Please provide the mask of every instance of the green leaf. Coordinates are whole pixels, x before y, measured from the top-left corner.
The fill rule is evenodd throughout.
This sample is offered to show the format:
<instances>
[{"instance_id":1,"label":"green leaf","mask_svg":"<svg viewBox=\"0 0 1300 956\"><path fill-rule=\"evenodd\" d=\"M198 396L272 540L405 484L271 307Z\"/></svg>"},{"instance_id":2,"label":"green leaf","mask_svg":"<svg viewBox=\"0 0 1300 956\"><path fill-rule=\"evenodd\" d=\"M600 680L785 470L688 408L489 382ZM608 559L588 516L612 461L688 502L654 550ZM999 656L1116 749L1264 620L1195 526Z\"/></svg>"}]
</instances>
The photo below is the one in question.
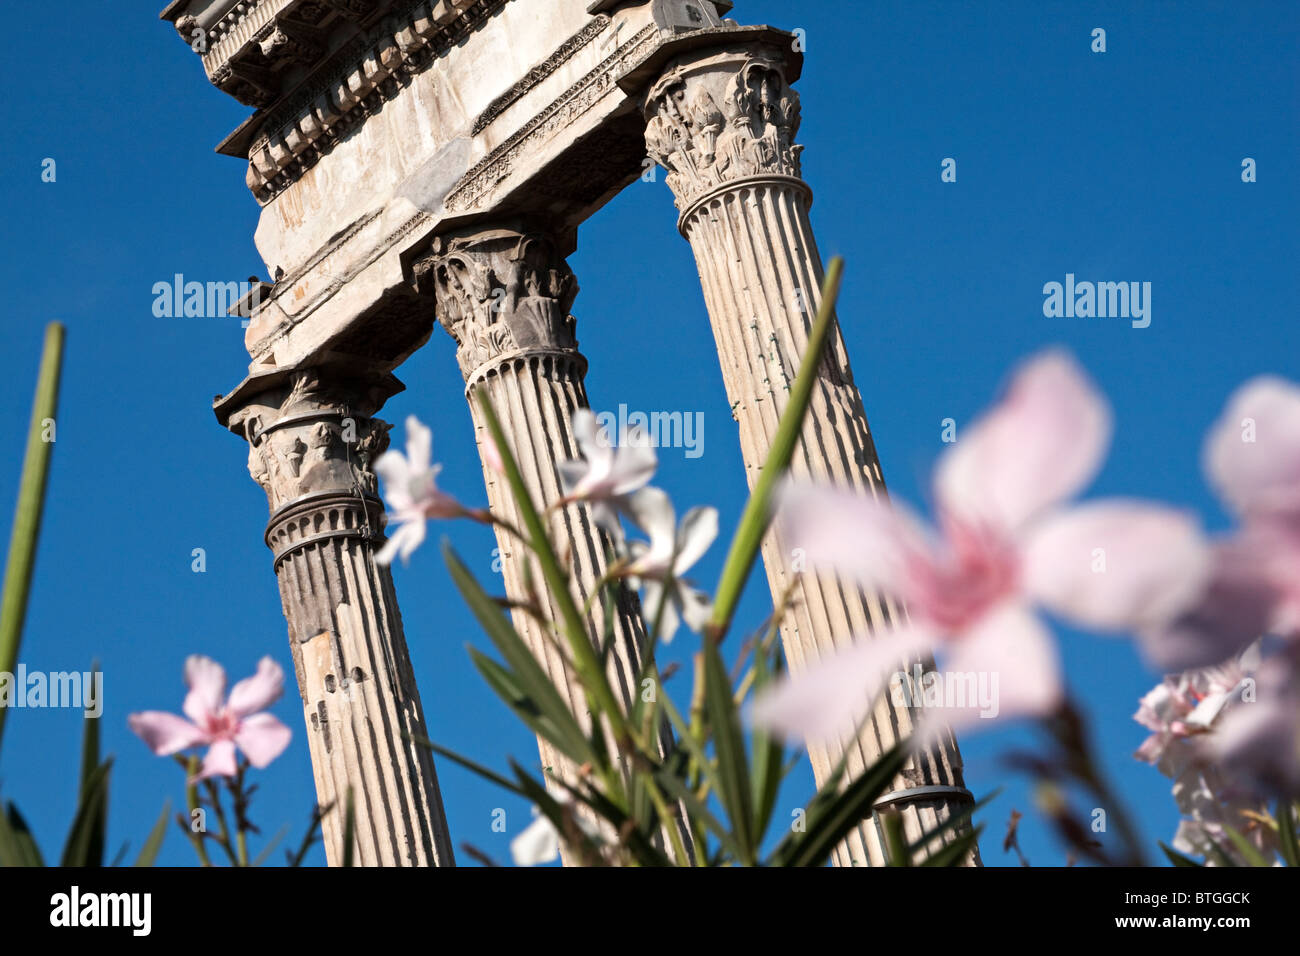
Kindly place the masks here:
<instances>
[{"instance_id":1,"label":"green leaf","mask_svg":"<svg viewBox=\"0 0 1300 956\"><path fill-rule=\"evenodd\" d=\"M1202 867L1203 865L1195 860L1176 851L1161 841L1159 845L1162 851L1165 855L1175 867Z\"/></svg>"},{"instance_id":2,"label":"green leaf","mask_svg":"<svg viewBox=\"0 0 1300 956\"><path fill-rule=\"evenodd\" d=\"M485 669L480 662L488 660L471 648L471 654L481 673L492 683L493 677L499 679L492 687L522 719L525 715L518 708L529 702L536 711L535 721L544 723L548 731L544 736L580 764L596 758L583 731L547 675L497 604L482 589L448 543L444 542L443 553L454 583L487 635L504 659L509 671L494 665ZM535 732L542 732L530 722Z\"/></svg>"},{"instance_id":3,"label":"green leaf","mask_svg":"<svg viewBox=\"0 0 1300 956\"><path fill-rule=\"evenodd\" d=\"M290 828L289 824L284 824L273 836L267 843L251 864L252 867L259 867L263 866L274 850L283 840L288 833Z\"/></svg>"},{"instance_id":4,"label":"green leaf","mask_svg":"<svg viewBox=\"0 0 1300 956\"><path fill-rule=\"evenodd\" d=\"M111 758L94 769L82 784L80 800L65 844L60 867L102 867L107 814L108 786L112 763Z\"/></svg>"},{"instance_id":5,"label":"green leaf","mask_svg":"<svg viewBox=\"0 0 1300 956\"><path fill-rule=\"evenodd\" d=\"M1295 820L1295 810L1290 800L1279 800L1276 812L1282 855L1287 867L1300 867L1300 839L1297 835L1297 830Z\"/></svg>"},{"instance_id":6,"label":"green leaf","mask_svg":"<svg viewBox=\"0 0 1300 956\"><path fill-rule=\"evenodd\" d=\"M100 736L99 719L84 715L79 798L84 799L88 791L88 787L95 770L100 766ZM96 660L92 665L92 680L99 671L99 664Z\"/></svg>"},{"instance_id":7,"label":"green leaf","mask_svg":"<svg viewBox=\"0 0 1300 956\"><path fill-rule=\"evenodd\" d=\"M526 793L516 784L499 774L474 761L423 737L404 734L417 745L425 747L433 752L450 760L491 782L522 797L527 797Z\"/></svg>"},{"instance_id":8,"label":"green leaf","mask_svg":"<svg viewBox=\"0 0 1300 956\"><path fill-rule=\"evenodd\" d=\"M806 818L807 832L788 834L773 854L771 866L823 866L830 857L835 847L862 820L872 816L875 801L898 775L907 759L906 743L899 743L887 751L860 776L837 793L838 774L834 774L818 792L808 806Z\"/></svg>"},{"instance_id":9,"label":"green leaf","mask_svg":"<svg viewBox=\"0 0 1300 956\"><path fill-rule=\"evenodd\" d=\"M936 840L942 838L950 831L954 831L968 822L974 814L985 807L1001 793L1001 787L979 801L972 804L959 813L953 815L943 822L925 833L918 839L909 844L908 849L913 858Z\"/></svg>"},{"instance_id":10,"label":"green leaf","mask_svg":"<svg viewBox=\"0 0 1300 956\"><path fill-rule=\"evenodd\" d=\"M170 800L164 802L163 808L154 826L133 865L135 867L152 867L164 841L170 814Z\"/></svg>"},{"instance_id":11,"label":"green leaf","mask_svg":"<svg viewBox=\"0 0 1300 956\"><path fill-rule=\"evenodd\" d=\"M812 397L824 351L834 325L834 312L843 270L843 260L837 257L831 261L823 284L822 301L810 331L798 374L792 387L771 446L730 547L714 598L713 615L708 629L717 637L724 635L729 628L745 584L756 561L771 515L772 500L777 484L787 471L802 431L803 422Z\"/></svg>"},{"instance_id":12,"label":"green leaf","mask_svg":"<svg viewBox=\"0 0 1300 956\"><path fill-rule=\"evenodd\" d=\"M755 863L755 844L752 827L755 818L751 798L754 786L751 782L743 735L730 679L716 642L707 638L703 642L705 699L705 713L713 738L717 762L719 786L718 796L728 815L740 852L740 862L747 866Z\"/></svg>"},{"instance_id":13,"label":"green leaf","mask_svg":"<svg viewBox=\"0 0 1300 956\"><path fill-rule=\"evenodd\" d=\"M1271 862L1244 836L1232 827L1225 826L1224 830L1231 841L1241 855L1246 859L1250 866L1257 867L1266 867L1271 866Z\"/></svg>"},{"instance_id":14,"label":"green leaf","mask_svg":"<svg viewBox=\"0 0 1300 956\"><path fill-rule=\"evenodd\" d=\"M54 421L57 411L65 330L61 323L54 322L47 326L29 429L0 601L0 672L13 673L17 662L32 580L47 485L51 455L55 442L45 440L45 421ZM8 708L0 708L0 739L2 739Z\"/></svg>"},{"instance_id":15,"label":"green leaf","mask_svg":"<svg viewBox=\"0 0 1300 956\"><path fill-rule=\"evenodd\" d=\"M13 803L9 803L4 812L0 812L0 867L44 867L44 860L25 820Z\"/></svg>"},{"instance_id":16,"label":"green leaf","mask_svg":"<svg viewBox=\"0 0 1300 956\"><path fill-rule=\"evenodd\" d=\"M534 733L551 742L565 754L580 764L595 759L587 740L571 717L556 719L541 710L536 701L521 688L516 674L470 646L469 651L473 664L491 688Z\"/></svg>"},{"instance_id":17,"label":"green leaf","mask_svg":"<svg viewBox=\"0 0 1300 956\"><path fill-rule=\"evenodd\" d=\"M699 798L676 776L665 771L655 776L668 796L683 803L693 819L701 823L718 838L724 849L737 860L743 859L743 853L732 832L725 827Z\"/></svg>"},{"instance_id":18,"label":"green leaf","mask_svg":"<svg viewBox=\"0 0 1300 956\"><path fill-rule=\"evenodd\" d=\"M756 727L752 732L751 747L753 758L752 782L753 786L752 800L754 808L754 831L759 843L770 825L781 783L784 778L784 746L781 738ZM781 674L781 657L779 653L774 655L774 667L769 669L766 647L761 643L755 650L754 674L754 694L758 694Z\"/></svg>"},{"instance_id":19,"label":"green leaf","mask_svg":"<svg viewBox=\"0 0 1300 956\"><path fill-rule=\"evenodd\" d=\"M912 859L908 849L901 813L892 808L880 814L880 819L885 838L885 845L887 865L893 867L911 867Z\"/></svg>"},{"instance_id":20,"label":"green leaf","mask_svg":"<svg viewBox=\"0 0 1300 956\"><path fill-rule=\"evenodd\" d=\"M342 867L353 867L355 852L355 805L353 788L348 786L346 796L343 838L344 844L343 857L341 863Z\"/></svg>"},{"instance_id":21,"label":"green leaf","mask_svg":"<svg viewBox=\"0 0 1300 956\"><path fill-rule=\"evenodd\" d=\"M985 827L981 824L973 830L961 835L957 840L945 846L920 864L924 867L953 867L962 866L970 853L978 846L978 841Z\"/></svg>"}]
</instances>

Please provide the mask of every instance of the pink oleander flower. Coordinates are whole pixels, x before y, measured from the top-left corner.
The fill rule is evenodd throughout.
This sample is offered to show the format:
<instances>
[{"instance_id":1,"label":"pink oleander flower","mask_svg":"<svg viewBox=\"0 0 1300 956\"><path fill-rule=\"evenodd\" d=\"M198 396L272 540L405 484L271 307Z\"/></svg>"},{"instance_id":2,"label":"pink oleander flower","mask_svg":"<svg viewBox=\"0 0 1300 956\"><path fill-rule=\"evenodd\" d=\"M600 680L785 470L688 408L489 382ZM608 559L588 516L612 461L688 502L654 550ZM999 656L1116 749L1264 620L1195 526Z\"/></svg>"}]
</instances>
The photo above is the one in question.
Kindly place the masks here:
<instances>
[{"instance_id":1,"label":"pink oleander flower","mask_svg":"<svg viewBox=\"0 0 1300 956\"><path fill-rule=\"evenodd\" d=\"M653 476L657 466L657 455L646 434L640 428L631 428L623 444L615 445L606 430L599 427L596 416L587 408L576 410L572 417L573 433L584 458L559 463L558 470L567 501L585 501L590 504L594 522L619 540L623 537L617 513L625 507L629 495L644 487Z\"/></svg>"},{"instance_id":2,"label":"pink oleander flower","mask_svg":"<svg viewBox=\"0 0 1300 956\"><path fill-rule=\"evenodd\" d=\"M145 712L128 715L128 725L156 755L165 756L194 747L209 746L196 780L217 776L234 777L238 771L236 749L244 753L253 767L263 768L281 754L291 741L291 731L273 715L262 712L282 695L284 680L283 669L270 657L262 658L254 675L237 683L226 698L226 674L221 665L202 655L191 655L185 662L185 682L190 689L181 708L188 719L166 712Z\"/></svg>"},{"instance_id":3,"label":"pink oleander flower","mask_svg":"<svg viewBox=\"0 0 1300 956\"><path fill-rule=\"evenodd\" d=\"M653 627L656 618L660 621L659 635L665 643L670 642L683 619L692 630L700 631L709 620L712 611L710 598L680 577L703 556L718 535L718 513L713 507L696 507L687 512L678 527L673 506L667 494L657 488L646 486L628 498L626 508L634 523L651 537L649 542L633 541L627 545L631 559L625 570L632 586L643 591L642 605L647 624Z\"/></svg>"},{"instance_id":4,"label":"pink oleander flower","mask_svg":"<svg viewBox=\"0 0 1300 956\"><path fill-rule=\"evenodd\" d=\"M1149 632L1181 612L1199 594L1209 573L1210 556L1191 517L1174 509L1128 500L1100 500L1067 509L1063 504L1090 483L1103 461L1111 433L1111 415L1102 397L1069 356L1052 350L1020 368L1004 397L939 459L933 480L937 528L927 528L907 508L843 491L807 485L788 485L781 497L779 520L788 545L802 550L811 564L868 589L882 591L906 602L907 619L892 630L865 636L787 679L753 703L753 722L787 735L822 739L850 731L894 669L939 651L946 671L997 677L999 698L993 710L1002 717L1045 715L1062 701L1062 681L1054 642L1035 611L1039 606L1092 630ZM973 722L988 703L954 702L939 708L927 708L916 738L945 721L951 725Z\"/></svg>"},{"instance_id":5,"label":"pink oleander flower","mask_svg":"<svg viewBox=\"0 0 1300 956\"><path fill-rule=\"evenodd\" d=\"M1258 377L1238 389L1207 436L1204 459L1208 480L1242 524L1237 532L1214 543L1214 577L1199 602L1177 621L1161 639L1163 652L1155 662L1168 671L1193 668L1232 656L1265 632L1300 642L1300 387L1274 377Z\"/></svg>"},{"instance_id":6,"label":"pink oleander flower","mask_svg":"<svg viewBox=\"0 0 1300 956\"><path fill-rule=\"evenodd\" d=\"M398 524L374 560L381 565L389 565L397 555L405 562L424 541L426 534L426 521L430 518L454 518L465 514L465 509L451 496L437 489L436 478L442 466L432 463L432 432L413 415L407 417L407 455L395 450L388 450L375 461L375 473L383 480L390 521Z\"/></svg>"},{"instance_id":7,"label":"pink oleander flower","mask_svg":"<svg viewBox=\"0 0 1300 956\"><path fill-rule=\"evenodd\" d=\"M1203 856L1214 866L1225 856L1240 866L1249 863L1227 834L1229 826L1245 837L1259 850L1269 856L1279 848L1274 830L1261 823L1268 806L1250 780L1225 768L1219 760L1225 727L1231 729L1240 718L1268 712L1255 710L1261 703L1255 677L1260 657L1259 644L1254 644L1237 658L1218 666L1172 675L1143 697L1134 719L1153 732L1134 753L1136 758L1152 764L1173 781L1172 792L1182 817L1171 845L1181 853Z\"/></svg>"}]
</instances>

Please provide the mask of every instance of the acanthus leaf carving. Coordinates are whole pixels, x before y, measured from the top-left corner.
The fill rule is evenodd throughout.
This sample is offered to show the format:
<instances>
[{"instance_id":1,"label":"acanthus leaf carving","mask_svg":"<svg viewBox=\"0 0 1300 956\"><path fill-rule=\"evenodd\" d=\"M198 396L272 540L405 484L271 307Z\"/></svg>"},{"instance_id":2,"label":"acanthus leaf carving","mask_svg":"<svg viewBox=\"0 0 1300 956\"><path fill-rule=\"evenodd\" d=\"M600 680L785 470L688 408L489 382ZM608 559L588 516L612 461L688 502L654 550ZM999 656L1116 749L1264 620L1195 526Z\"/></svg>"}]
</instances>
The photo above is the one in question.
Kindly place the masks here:
<instances>
[{"instance_id":1,"label":"acanthus leaf carving","mask_svg":"<svg viewBox=\"0 0 1300 956\"><path fill-rule=\"evenodd\" d=\"M578 292L576 279L550 237L537 233L500 229L456 237L436 237L431 251L416 269L422 286L432 290L438 320L457 342L459 364L467 381L479 370L502 355L530 351L577 351L576 324L569 312Z\"/></svg>"},{"instance_id":2,"label":"acanthus leaf carving","mask_svg":"<svg viewBox=\"0 0 1300 956\"><path fill-rule=\"evenodd\" d=\"M743 54L722 57L703 66L697 64L672 70L653 87L646 101L648 155L667 170L667 181L682 210L707 192L737 180L767 174L801 178L801 146L794 144L801 118L799 95L789 86L780 63L758 56Z\"/></svg>"}]
</instances>

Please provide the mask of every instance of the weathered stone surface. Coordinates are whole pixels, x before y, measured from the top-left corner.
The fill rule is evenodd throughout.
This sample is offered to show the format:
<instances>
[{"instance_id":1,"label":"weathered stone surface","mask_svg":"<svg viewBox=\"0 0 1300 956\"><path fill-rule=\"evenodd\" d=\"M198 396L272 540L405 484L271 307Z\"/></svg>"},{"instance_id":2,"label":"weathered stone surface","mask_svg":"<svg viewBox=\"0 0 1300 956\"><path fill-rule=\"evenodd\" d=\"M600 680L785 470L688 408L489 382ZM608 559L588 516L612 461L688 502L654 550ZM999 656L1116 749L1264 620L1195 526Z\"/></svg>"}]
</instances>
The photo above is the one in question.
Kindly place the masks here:
<instances>
[{"instance_id":1,"label":"weathered stone surface","mask_svg":"<svg viewBox=\"0 0 1300 956\"><path fill-rule=\"evenodd\" d=\"M576 409L589 407L584 381L587 362L578 350L573 317L569 313L579 287L553 236L522 228L472 229L437 239L418 269L423 283L434 293L439 320L454 339L481 454L490 510L519 529L523 519L506 481L489 464L485 450L490 439L479 402L488 399L502 423L532 500L540 508L547 508L564 498L557 465L581 457L570 423ZM613 637L608 657L608 680L626 713L640 691L637 681L646 637L637 596L620 586L612 600L607 591L593 601L585 623L594 646L600 648L605 619L612 620ZM608 570L613 547L606 533L596 527L585 504L576 503L548 512L552 540L563 543L570 570L573 599L583 608ZM535 615L519 607L512 612L515 626L582 726L590 732L591 723L583 689L555 641ZM497 529L506 593L514 602L537 603L545 620L563 620L555 594L546 586L540 567L510 533ZM580 770L546 739L537 738L544 773L576 784ZM687 848L692 844L688 829L678 830ZM661 745L668 748L670 739L665 725ZM565 854L565 865L577 863Z\"/></svg>"},{"instance_id":2,"label":"weathered stone surface","mask_svg":"<svg viewBox=\"0 0 1300 956\"><path fill-rule=\"evenodd\" d=\"M352 789L355 811L355 859L359 865L455 865L431 754L411 740L428 738L389 571L374 564L373 553L382 543L383 508L377 497L373 461L387 448L389 425L372 416L401 385L391 376L354 378L333 369L311 369L293 373L264 389L251 388L218 406L229 427L249 440L249 473L266 491L272 514L266 532L282 597L320 805L332 808L321 821L328 860L336 866L343 857L343 818L348 790Z\"/></svg>"},{"instance_id":3,"label":"weathered stone surface","mask_svg":"<svg viewBox=\"0 0 1300 956\"><path fill-rule=\"evenodd\" d=\"M645 97L649 153L665 167L681 213L678 225L694 251L751 487L765 461L807 343L807 332L820 303L824 272L808 216L812 193L800 178L799 147L793 141L800 121L800 102L785 77L789 44L771 35L718 49L690 52L673 61ZM763 541L764 560L774 601L791 590L791 606L780 627L787 657L795 674L827 652L898 620L901 610L875 594L861 592L832 579L793 570L793 546L775 528ZM791 474L883 496L884 482L860 397L837 326L792 463ZM942 743L913 757L885 802L901 810L908 839L916 839L970 800L962 785L960 755L950 734ZM884 697L861 736L831 747L809 747L816 780L825 781L847 748L849 772L858 773L912 729L912 713ZM881 865L885 860L881 831L873 822L865 822L835 851L837 865Z\"/></svg>"}]
</instances>

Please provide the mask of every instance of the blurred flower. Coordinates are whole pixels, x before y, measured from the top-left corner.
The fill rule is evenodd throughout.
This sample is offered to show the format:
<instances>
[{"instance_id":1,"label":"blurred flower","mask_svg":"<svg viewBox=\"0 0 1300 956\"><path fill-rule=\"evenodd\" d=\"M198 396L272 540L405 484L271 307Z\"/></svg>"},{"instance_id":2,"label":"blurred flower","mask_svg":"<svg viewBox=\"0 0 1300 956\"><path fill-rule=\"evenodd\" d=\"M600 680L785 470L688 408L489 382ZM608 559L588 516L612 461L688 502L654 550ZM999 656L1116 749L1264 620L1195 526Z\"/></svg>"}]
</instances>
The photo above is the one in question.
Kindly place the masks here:
<instances>
[{"instance_id":1,"label":"blurred flower","mask_svg":"<svg viewBox=\"0 0 1300 956\"><path fill-rule=\"evenodd\" d=\"M590 503L595 523L621 541L622 535L617 512L626 505L627 496L644 487L653 475L657 465L657 456L644 431L638 428L629 428L625 443L615 446L606 430L599 427L595 416L589 409L583 408L573 412L572 428L583 458L560 463L558 469L567 501L585 501Z\"/></svg>"},{"instance_id":2,"label":"blurred flower","mask_svg":"<svg viewBox=\"0 0 1300 956\"><path fill-rule=\"evenodd\" d=\"M244 753L254 767L263 768L282 753L291 739L291 731L274 716L262 711L280 697L283 691L284 675L280 666L270 657L261 658L256 674L237 683L225 699L226 674L221 665L203 655L191 655L185 662L185 683L190 688L181 709L190 720L165 712L145 712L128 715L128 725L156 755L165 756L193 747L209 746L196 780L214 776L234 777L238 771L236 748Z\"/></svg>"},{"instance_id":3,"label":"blurred flower","mask_svg":"<svg viewBox=\"0 0 1300 956\"><path fill-rule=\"evenodd\" d=\"M1268 856L1278 850L1275 831L1260 822L1267 810L1266 799L1239 768L1230 769L1219 762L1225 730L1244 717L1254 726L1254 718L1270 711L1262 710L1255 675L1261 655L1258 643L1238 657L1222 665L1169 676L1143 698L1134 719L1153 732L1141 745L1134 756L1153 765L1173 781L1172 793L1183 818L1171 845L1180 852L1203 857L1213 865L1224 855L1240 866L1249 863L1227 834L1230 826Z\"/></svg>"},{"instance_id":4,"label":"blurred flower","mask_svg":"<svg viewBox=\"0 0 1300 956\"><path fill-rule=\"evenodd\" d=\"M432 432L413 415L407 417L407 455L395 450L387 451L377 459L373 468L384 483L384 491L390 519L398 524L375 559L379 565L388 565L399 555L405 563L413 552L425 539L427 519L460 517L466 511L454 498L437 489L435 480L442 466L432 464Z\"/></svg>"},{"instance_id":5,"label":"blurred flower","mask_svg":"<svg viewBox=\"0 0 1300 956\"><path fill-rule=\"evenodd\" d=\"M1235 707L1221 718L1214 733L1204 743L1206 759L1222 769L1226 777L1262 796L1276 795L1292 799L1300 797L1300 660L1300 651L1293 645L1265 658L1256 673L1255 700Z\"/></svg>"},{"instance_id":6,"label":"blurred flower","mask_svg":"<svg viewBox=\"0 0 1300 956\"><path fill-rule=\"evenodd\" d=\"M1300 640L1300 388L1275 377L1258 377L1238 389L1207 436L1204 457L1206 476L1227 506L1243 523L1239 532L1214 544L1214 574L1200 601L1161 635L1156 663L1164 669L1177 670L1199 666L1231 656L1265 632Z\"/></svg>"},{"instance_id":7,"label":"blurred flower","mask_svg":"<svg viewBox=\"0 0 1300 956\"><path fill-rule=\"evenodd\" d=\"M909 510L885 501L809 485L788 485L781 497L781 523L788 541L804 550L810 562L864 587L892 594L907 604L908 623L857 641L782 682L754 703L754 722L787 734L821 739L849 730L864 713L891 669L940 649L947 652L945 671L999 676L999 715L1043 715L1054 710L1062 700L1060 669L1053 640L1033 609L1040 605L1080 625L1101 631L1152 630L1181 612L1199 594L1210 571L1210 555L1191 517L1168 508L1128 500L1104 500L1064 510L1060 505L1090 483L1102 463L1110 439L1111 415L1103 398L1069 356L1053 350L1028 362L1014 377L1005 397L940 458L933 480L937 530L928 529ZM982 707L968 702L930 712L930 717L956 724L977 720Z\"/></svg>"},{"instance_id":8,"label":"blurred flower","mask_svg":"<svg viewBox=\"0 0 1300 956\"><path fill-rule=\"evenodd\" d=\"M675 511L667 494L658 488L646 487L630 496L626 503L628 513L635 524L649 535L650 542L632 541L628 547L631 560L625 570L634 588L643 589L643 607L647 623L652 627L657 617L660 621L660 636L665 643L671 641L682 619L698 633L711 616L711 603L708 595L681 580L681 576L703 556L718 535L718 513L713 507L694 507L683 517L680 527L676 523Z\"/></svg>"},{"instance_id":9,"label":"blurred flower","mask_svg":"<svg viewBox=\"0 0 1300 956\"><path fill-rule=\"evenodd\" d=\"M541 814L535 805L532 811L537 818L510 843L512 858L517 866L529 867L551 862L559 858L561 838L559 832L549 818ZM581 815L569 811L573 799L566 793L555 795L555 800L586 836L592 839L600 839L599 827L593 822Z\"/></svg>"}]
</instances>

